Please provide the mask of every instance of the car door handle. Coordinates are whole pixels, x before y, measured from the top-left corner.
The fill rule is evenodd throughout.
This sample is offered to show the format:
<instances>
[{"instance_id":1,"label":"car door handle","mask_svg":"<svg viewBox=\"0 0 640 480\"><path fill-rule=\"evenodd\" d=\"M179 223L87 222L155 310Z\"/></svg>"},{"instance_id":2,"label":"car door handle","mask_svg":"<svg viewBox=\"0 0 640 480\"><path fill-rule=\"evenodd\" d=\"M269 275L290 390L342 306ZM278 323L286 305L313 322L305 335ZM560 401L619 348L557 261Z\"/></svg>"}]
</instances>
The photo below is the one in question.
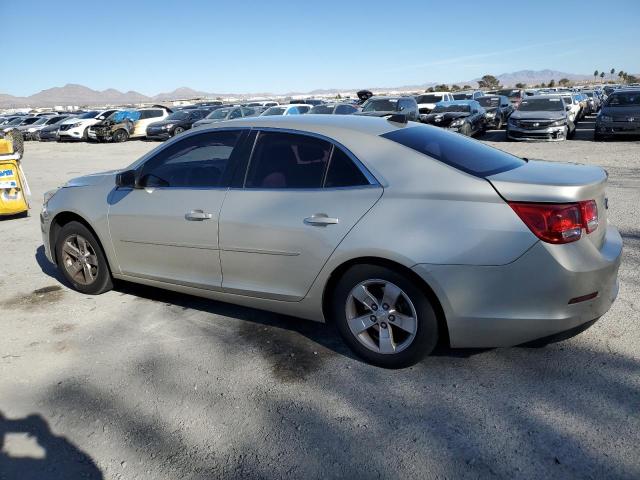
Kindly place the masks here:
<instances>
[{"instance_id":1,"label":"car door handle","mask_svg":"<svg viewBox=\"0 0 640 480\"><path fill-rule=\"evenodd\" d=\"M204 211L200 210L193 210L185 214L185 219L189 221L202 221L207 220L213 218L213 215L210 213L205 213Z\"/></svg>"},{"instance_id":2,"label":"car door handle","mask_svg":"<svg viewBox=\"0 0 640 480\"><path fill-rule=\"evenodd\" d=\"M332 218L327 215L323 213L318 213L304 219L304 223L308 225L321 226L325 226L339 223L339 218Z\"/></svg>"}]
</instances>

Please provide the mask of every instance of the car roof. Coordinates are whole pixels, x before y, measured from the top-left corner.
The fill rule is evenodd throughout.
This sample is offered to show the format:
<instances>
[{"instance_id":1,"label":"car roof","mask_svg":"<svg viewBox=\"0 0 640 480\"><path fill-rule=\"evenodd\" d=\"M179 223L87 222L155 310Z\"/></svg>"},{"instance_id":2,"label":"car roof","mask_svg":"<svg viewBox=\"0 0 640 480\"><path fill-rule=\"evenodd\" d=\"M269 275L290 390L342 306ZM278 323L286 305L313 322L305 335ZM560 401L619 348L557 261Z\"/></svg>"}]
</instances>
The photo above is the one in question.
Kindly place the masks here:
<instances>
[{"instance_id":1,"label":"car roof","mask_svg":"<svg viewBox=\"0 0 640 480\"><path fill-rule=\"evenodd\" d=\"M443 101L437 103L440 105L470 105L473 103L478 103L477 100L468 99L467 100L463 100Z\"/></svg>"},{"instance_id":2,"label":"car roof","mask_svg":"<svg viewBox=\"0 0 640 480\"><path fill-rule=\"evenodd\" d=\"M248 117L241 119L236 119L216 124L214 128L234 127L257 128L273 128L298 130L335 137L335 132L340 132L342 136L351 133L360 133L378 136L411 124L400 124L389 121L383 118L351 115L340 115L336 116L322 115L296 115L292 116L270 116Z\"/></svg>"},{"instance_id":3,"label":"car roof","mask_svg":"<svg viewBox=\"0 0 640 480\"><path fill-rule=\"evenodd\" d=\"M555 94L545 94L529 96L524 100L541 99L545 99L558 98L562 97L562 94L558 93L553 93Z\"/></svg>"},{"instance_id":4,"label":"car roof","mask_svg":"<svg viewBox=\"0 0 640 480\"><path fill-rule=\"evenodd\" d=\"M392 100L404 98L414 99L414 97L413 96L405 95L399 95L395 96L374 96L369 98L368 100Z\"/></svg>"}]
</instances>

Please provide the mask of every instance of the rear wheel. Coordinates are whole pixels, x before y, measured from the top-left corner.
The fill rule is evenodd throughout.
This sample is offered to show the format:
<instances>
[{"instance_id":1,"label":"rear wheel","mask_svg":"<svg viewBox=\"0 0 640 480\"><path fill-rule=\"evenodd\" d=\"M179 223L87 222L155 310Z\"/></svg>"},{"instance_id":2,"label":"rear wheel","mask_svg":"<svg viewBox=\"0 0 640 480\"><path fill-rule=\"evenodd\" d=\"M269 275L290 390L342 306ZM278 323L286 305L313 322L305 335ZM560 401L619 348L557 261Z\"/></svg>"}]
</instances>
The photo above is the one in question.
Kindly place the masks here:
<instances>
[{"instance_id":1,"label":"rear wheel","mask_svg":"<svg viewBox=\"0 0 640 480\"><path fill-rule=\"evenodd\" d=\"M338 282L334 291L332 310L337 327L344 340L354 352L370 363L387 368L402 368L416 363L434 350L438 340L438 325L434 309L428 297L415 283L396 271L381 266L364 264L354 266L347 270Z\"/></svg>"},{"instance_id":2,"label":"rear wheel","mask_svg":"<svg viewBox=\"0 0 640 480\"><path fill-rule=\"evenodd\" d=\"M58 267L67 281L78 291L88 294L99 294L110 290L113 286L111 275L104 253L98 241L91 231L80 222L72 221L63 226L57 236L55 248Z\"/></svg>"}]
</instances>

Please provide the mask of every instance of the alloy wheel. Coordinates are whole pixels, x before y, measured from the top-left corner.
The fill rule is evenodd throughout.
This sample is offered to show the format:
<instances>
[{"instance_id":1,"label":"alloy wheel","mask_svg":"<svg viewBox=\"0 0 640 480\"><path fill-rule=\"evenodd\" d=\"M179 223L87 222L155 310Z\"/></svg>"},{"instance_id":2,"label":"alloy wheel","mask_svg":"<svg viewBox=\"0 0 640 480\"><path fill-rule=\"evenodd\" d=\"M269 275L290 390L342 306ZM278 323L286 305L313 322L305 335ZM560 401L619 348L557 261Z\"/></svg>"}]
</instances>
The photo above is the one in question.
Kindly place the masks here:
<instances>
[{"instance_id":1,"label":"alloy wheel","mask_svg":"<svg viewBox=\"0 0 640 480\"><path fill-rule=\"evenodd\" d=\"M416 310L409 296L398 286L388 281L379 279L372 279L361 282L352 289L346 300L345 311L349 329L362 345L374 352L381 354L393 354L398 353L410 346L416 335L418 322Z\"/></svg>"},{"instance_id":2,"label":"alloy wheel","mask_svg":"<svg viewBox=\"0 0 640 480\"><path fill-rule=\"evenodd\" d=\"M73 234L66 238L63 244L62 251L63 256L62 261L65 269L71 278L76 282L83 285L90 285L95 281L98 275L98 258L94 248L87 239L78 234Z\"/></svg>"}]
</instances>

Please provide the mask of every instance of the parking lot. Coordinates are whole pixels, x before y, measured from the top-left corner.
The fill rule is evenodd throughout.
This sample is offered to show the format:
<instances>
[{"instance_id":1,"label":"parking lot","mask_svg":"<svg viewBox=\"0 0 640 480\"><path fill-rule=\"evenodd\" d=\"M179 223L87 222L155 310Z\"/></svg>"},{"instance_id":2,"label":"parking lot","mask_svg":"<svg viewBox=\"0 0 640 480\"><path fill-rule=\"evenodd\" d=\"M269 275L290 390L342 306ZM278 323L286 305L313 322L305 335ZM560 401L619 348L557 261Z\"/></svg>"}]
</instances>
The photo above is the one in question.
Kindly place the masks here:
<instances>
[{"instance_id":1,"label":"parking lot","mask_svg":"<svg viewBox=\"0 0 640 480\"><path fill-rule=\"evenodd\" d=\"M82 174L124 167L159 143L144 141L110 144L28 142L22 163L33 194L31 216L0 221L0 301L3 323L0 348L0 427L6 435L0 454L0 478L24 478L44 464L53 478L195 479L206 478L471 478L484 477L551 478L640 478L640 348L640 150L638 141L593 142L594 116L580 122L574 139L555 143L507 143L504 131L488 131L481 139L489 144L524 157L599 165L609 172L609 221L619 228L625 243L618 298L611 310L592 327L574 338L540 348L526 347L480 350L441 349L416 366L396 371L376 368L354 357L331 327L269 313L130 284L118 284L115 290L99 296L86 296L69 289L44 255L37 212L44 192Z\"/></svg>"}]
</instances>

